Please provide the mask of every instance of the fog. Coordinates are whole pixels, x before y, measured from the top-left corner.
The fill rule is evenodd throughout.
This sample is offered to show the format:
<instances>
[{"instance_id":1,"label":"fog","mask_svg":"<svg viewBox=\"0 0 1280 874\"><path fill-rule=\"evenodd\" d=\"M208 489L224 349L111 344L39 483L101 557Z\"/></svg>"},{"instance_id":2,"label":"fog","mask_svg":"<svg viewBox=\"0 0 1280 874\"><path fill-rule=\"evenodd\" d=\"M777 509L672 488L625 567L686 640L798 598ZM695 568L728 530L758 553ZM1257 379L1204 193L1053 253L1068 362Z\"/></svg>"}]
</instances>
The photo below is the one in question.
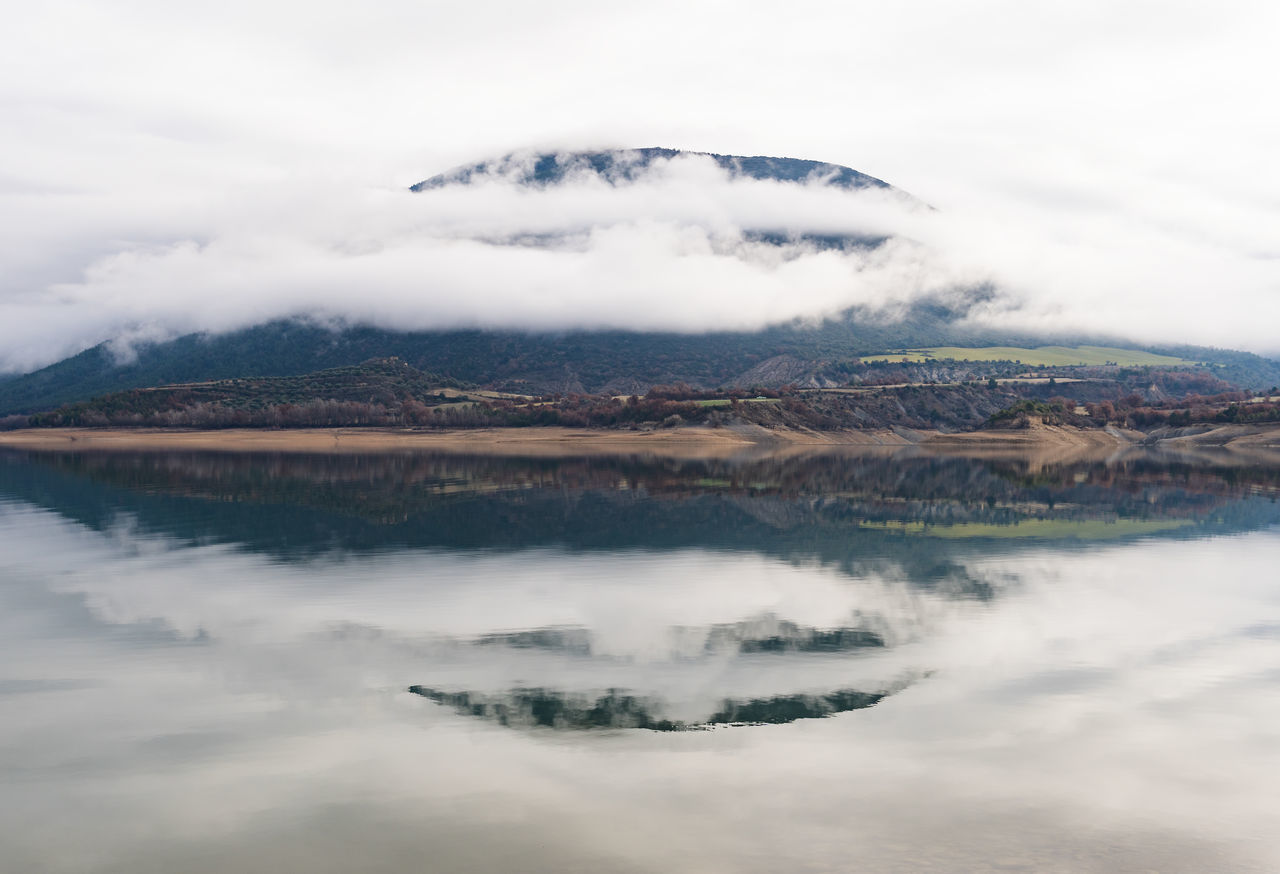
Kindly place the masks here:
<instances>
[{"instance_id":1,"label":"fog","mask_svg":"<svg viewBox=\"0 0 1280 874\"><path fill-rule=\"evenodd\" d=\"M1270 3L1238 3L1210 11L1193 4L1096 3L1049 10L1008 3L788 7L648 5L615 9L567 2L530 10L493 2L446 10L390 1L356 11L338 4L232 3L195 13L144 0L125 4L53 3L21 10L0 37L5 62L0 75L0 371L29 370L106 339L128 344L195 330L224 331L287 315L417 329L469 326L540 329L609 327L693 331L823 317L856 304L891 315L919 296L956 295L981 284L997 293L970 316L977 325L1280 351L1269 327L1280 314L1280 181L1270 169L1280 130L1264 94L1277 71L1268 38L1279 14ZM520 150L655 146L830 160L882 178L937 210L889 195L730 179L696 157L661 164L632 186L613 188L583 177L551 191L527 191L495 177L469 188L410 193L407 186L450 167ZM869 254L751 244L742 232L759 228L893 236L893 242Z\"/></svg>"}]
</instances>

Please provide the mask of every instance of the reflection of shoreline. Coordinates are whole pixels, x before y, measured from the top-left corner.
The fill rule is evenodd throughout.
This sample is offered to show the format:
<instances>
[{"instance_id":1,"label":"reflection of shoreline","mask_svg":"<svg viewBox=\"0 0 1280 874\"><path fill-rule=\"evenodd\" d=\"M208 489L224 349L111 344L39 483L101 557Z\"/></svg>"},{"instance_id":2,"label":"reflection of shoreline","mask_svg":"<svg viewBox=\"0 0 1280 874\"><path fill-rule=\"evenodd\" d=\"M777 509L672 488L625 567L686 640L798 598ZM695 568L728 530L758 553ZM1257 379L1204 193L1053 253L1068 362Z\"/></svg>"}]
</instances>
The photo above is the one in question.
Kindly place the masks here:
<instances>
[{"instance_id":1,"label":"reflection of shoreline","mask_svg":"<svg viewBox=\"0 0 1280 874\"><path fill-rule=\"evenodd\" d=\"M1125 452L1151 450L1182 455L1203 455L1214 462L1280 465L1280 428L1256 426L1221 426L1154 439L1138 433L1042 426L1017 431L1003 430L951 433L902 429L818 432L748 427L691 427L645 431L580 429L551 427L431 431L358 428L193 431L102 428L30 429L0 433L0 447L41 451L124 451L175 450L224 452L365 453L422 451L455 454L550 458L634 454L687 459L705 459L818 453L883 454L900 453L1019 460L1035 465L1103 459Z\"/></svg>"},{"instance_id":2,"label":"reflection of shoreline","mask_svg":"<svg viewBox=\"0 0 1280 874\"><path fill-rule=\"evenodd\" d=\"M317 453L58 451L0 450L0 495L46 507L98 530L112 529L125 514L137 528L196 542L223 542L276 555L320 554L338 547L359 552L391 548L616 550L694 548L739 551L817 562L859 574L887 561L956 591L983 598L982 586L956 571L955 559L998 541L1002 550L1026 549L1038 543L1080 544L1155 536L1180 538L1274 525L1280 509L1280 466L1213 465L1134 447L1105 460L1052 464L920 454L909 448L894 452L806 452L691 460L642 454L565 457L526 457L419 452Z\"/></svg>"},{"instance_id":3,"label":"reflection of shoreline","mask_svg":"<svg viewBox=\"0 0 1280 874\"><path fill-rule=\"evenodd\" d=\"M1130 503L1138 491L1156 489L1138 500L1139 507L1154 507L1171 490L1185 493L1177 505L1185 507L1187 495L1235 498L1280 493L1280 466L1242 465L1234 453L1178 453L1139 447L1112 452L1102 459L1080 459L1046 466L1029 458L978 458L900 450L781 452L721 458L676 459L644 452L546 456L451 452L325 452L213 451L181 447L160 451L72 447L46 452L0 447L0 460L36 462L40 469L55 470L144 493L251 502L313 504L318 494L339 490L350 493L342 503L355 511L388 501L401 511L424 500L512 493L618 493L640 497L713 495L755 499L770 496L841 501L860 500L893 505L946 502L1013 510L1019 515L1102 504ZM317 502L332 506L332 495Z\"/></svg>"}]
</instances>

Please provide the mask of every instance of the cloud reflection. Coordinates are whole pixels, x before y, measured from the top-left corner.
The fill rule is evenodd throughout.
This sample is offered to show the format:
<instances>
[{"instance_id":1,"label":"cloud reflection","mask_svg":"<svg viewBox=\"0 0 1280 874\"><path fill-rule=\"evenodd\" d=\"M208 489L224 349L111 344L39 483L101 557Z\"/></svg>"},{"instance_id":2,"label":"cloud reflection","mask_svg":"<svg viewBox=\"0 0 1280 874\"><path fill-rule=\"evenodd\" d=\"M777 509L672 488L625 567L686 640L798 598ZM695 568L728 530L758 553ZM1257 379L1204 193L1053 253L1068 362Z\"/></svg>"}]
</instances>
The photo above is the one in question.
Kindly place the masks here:
<instances>
[{"instance_id":1,"label":"cloud reflection","mask_svg":"<svg viewBox=\"0 0 1280 874\"><path fill-rule=\"evenodd\" d=\"M1280 858L1269 820L1277 798L1269 776L1280 764L1280 708L1273 694L1280 598L1270 581L1280 550L1274 531L1196 540L1146 540L1083 551L1043 547L969 555L964 569L994 593L989 600L956 599L891 578L854 577L820 566L697 551L582 556L549 550L478 556L419 550L289 561L140 533L124 524L98 533L27 505L9 504L0 516L6 680L77 682L1 701L6 796L24 806L3 822L4 841L17 861L41 859L45 870L115 870L182 859L183 870L228 870L246 852L335 871L342 854L322 859L329 837L302 838L338 817L337 835L382 835L369 870L390 870L414 825L440 856L477 870L524 858L523 870L601 866L612 869L772 870L783 863L837 871L852 852L866 870L975 869L999 859L1011 870L1269 870ZM932 675L874 707L831 719L733 733L557 735L505 731L396 690L440 676L477 689L553 677L560 688L589 688L611 675L696 699L698 689L795 690L797 682L840 686L898 675L911 667ZM765 612L798 626L840 628L854 615L883 617L887 645L839 655L803 652L706 654L715 630ZM585 665L570 652L477 640L550 625L585 629L595 664ZM671 645L692 628L704 629L697 646Z\"/></svg>"}]
</instances>

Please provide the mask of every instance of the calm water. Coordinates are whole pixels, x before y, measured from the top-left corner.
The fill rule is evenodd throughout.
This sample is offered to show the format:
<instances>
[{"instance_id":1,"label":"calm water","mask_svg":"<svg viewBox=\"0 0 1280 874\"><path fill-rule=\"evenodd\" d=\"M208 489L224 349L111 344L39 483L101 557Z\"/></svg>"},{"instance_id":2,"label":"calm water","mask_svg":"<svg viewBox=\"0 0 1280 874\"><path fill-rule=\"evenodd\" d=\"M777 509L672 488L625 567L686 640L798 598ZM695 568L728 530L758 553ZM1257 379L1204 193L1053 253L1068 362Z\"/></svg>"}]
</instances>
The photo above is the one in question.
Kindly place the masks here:
<instances>
[{"instance_id":1,"label":"calm water","mask_svg":"<svg viewBox=\"0 0 1280 874\"><path fill-rule=\"evenodd\" d=\"M635 458L527 461L401 455L4 454L0 456L0 861L3 872L275 872L1280 871L1280 469L1139 457L1069 466L856 456L694 463Z\"/></svg>"}]
</instances>

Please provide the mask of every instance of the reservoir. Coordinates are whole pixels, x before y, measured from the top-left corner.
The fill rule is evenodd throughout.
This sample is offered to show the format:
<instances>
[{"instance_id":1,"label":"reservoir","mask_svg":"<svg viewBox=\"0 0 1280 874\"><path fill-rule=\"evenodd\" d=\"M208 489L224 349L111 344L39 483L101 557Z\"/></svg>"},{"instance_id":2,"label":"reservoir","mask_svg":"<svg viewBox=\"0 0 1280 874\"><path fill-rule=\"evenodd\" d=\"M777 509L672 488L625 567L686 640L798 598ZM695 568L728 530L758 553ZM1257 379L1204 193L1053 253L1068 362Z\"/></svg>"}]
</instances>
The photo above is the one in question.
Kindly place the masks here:
<instances>
[{"instance_id":1,"label":"reservoir","mask_svg":"<svg viewBox=\"0 0 1280 874\"><path fill-rule=\"evenodd\" d=\"M1280 468L1232 455L1121 454L1075 462L837 450L701 460L644 455L521 458L422 453L0 452L0 870L7 872L411 872L1280 871L1280 575Z\"/></svg>"}]
</instances>

